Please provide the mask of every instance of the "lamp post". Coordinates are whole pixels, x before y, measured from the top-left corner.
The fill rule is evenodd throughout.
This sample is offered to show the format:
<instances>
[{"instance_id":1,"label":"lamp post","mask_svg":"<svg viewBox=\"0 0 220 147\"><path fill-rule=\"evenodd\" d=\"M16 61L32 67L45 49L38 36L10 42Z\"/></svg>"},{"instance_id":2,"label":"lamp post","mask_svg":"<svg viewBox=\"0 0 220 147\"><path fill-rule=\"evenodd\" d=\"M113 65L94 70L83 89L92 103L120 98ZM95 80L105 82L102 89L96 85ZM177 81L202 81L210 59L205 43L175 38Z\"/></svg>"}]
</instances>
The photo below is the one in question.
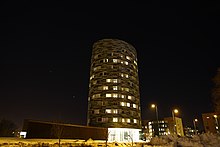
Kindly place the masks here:
<instances>
[{"instance_id":1,"label":"lamp post","mask_svg":"<svg viewBox=\"0 0 220 147\"><path fill-rule=\"evenodd\" d=\"M153 104L151 104L151 108L154 108L156 113L156 118L157 124L158 134L159 136L159 123L158 114L158 110L157 105Z\"/></svg>"},{"instance_id":2,"label":"lamp post","mask_svg":"<svg viewBox=\"0 0 220 147\"><path fill-rule=\"evenodd\" d=\"M219 129L218 116L217 115L213 115L213 116L215 119L216 127L217 133L219 133Z\"/></svg>"},{"instance_id":3,"label":"lamp post","mask_svg":"<svg viewBox=\"0 0 220 147\"><path fill-rule=\"evenodd\" d=\"M198 119L194 119L193 121L194 129L195 134L197 134L196 123L197 121L198 123Z\"/></svg>"},{"instance_id":4,"label":"lamp post","mask_svg":"<svg viewBox=\"0 0 220 147\"><path fill-rule=\"evenodd\" d=\"M177 132L176 128L176 124L175 113L178 113L178 109L173 109L172 111L172 115L174 127L173 130L174 134L178 133Z\"/></svg>"}]
</instances>

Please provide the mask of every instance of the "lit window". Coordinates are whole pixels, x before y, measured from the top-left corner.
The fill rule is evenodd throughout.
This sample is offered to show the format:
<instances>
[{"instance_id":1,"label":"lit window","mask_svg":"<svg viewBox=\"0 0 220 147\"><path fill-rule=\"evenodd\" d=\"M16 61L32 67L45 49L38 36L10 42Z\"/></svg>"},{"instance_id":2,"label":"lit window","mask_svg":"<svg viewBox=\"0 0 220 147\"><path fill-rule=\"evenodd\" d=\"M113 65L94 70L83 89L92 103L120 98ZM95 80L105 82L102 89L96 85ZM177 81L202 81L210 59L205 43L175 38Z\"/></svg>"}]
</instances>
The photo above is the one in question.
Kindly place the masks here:
<instances>
[{"instance_id":1,"label":"lit window","mask_svg":"<svg viewBox=\"0 0 220 147\"><path fill-rule=\"evenodd\" d=\"M128 74L125 74L125 77L128 78L129 77Z\"/></svg>"},{"instance_id":2,"label":"lit window","mask_svg":"<svg viewBox=\"0 0 220 147\"><path fill-rule=\"evenodd\" d=\"M111 94L106 94L106 97L111 97Z\"/></svg>"},{"instance_id":3,"label":"lit window","mask_svg":"<svg viewBox=\"0 0 220 147\"><path fill-rule=\"evenodd\" d=\"M98 98L102 95L98 94L95 94L91 97L94 98Z\"/></svg>"},{"instance_id":4,"label":"lit window","mask_svg":"<svg viewBox=\"0 0 220 147\"><path fill-rule=\"evenodd\" d=\"M114 83L117 83L118 81L118 79L112 79L113 84Z\"/></svg>"},{"instance_id":5,"label":"lit window","mask_svg":"<svg viewBox=\"0 0 220 147\"><path fill-rule=\"evenodd\" d=\"M130 107L130 103L127 103L127 107Z\"/></svg>"},{"instance_id":6,"label":"lit window","mask_svg":"<svg viewBox=\"0 0 220 147\"><path fill-rule=\"evenodd\" d=\"M113 97L116 98L118 97L118 94L112 94Z\"/></svg>"},{"instance_id":7,"label":"lit window","mask_svg":"<svg viewBox=\"0 0 220 147\"><path fill-rule=\"evenodd\" d=\"M111 79L106 79L106 82L109 82L107 83L111 82Z\"/></svg>"},{"instance_id":8,"label":"lit window","mask_svg":"<svg viewBox=\"0 0 220 147\"><path fill-rule=\"evenodd\" d=\"M126 59L130 60L132 59L128 56L126 56Z\"/></svg>"},{"instance_id":9,"label":"lit window","mask_svg":"<svg viewBox=\"0 0 220 147\"><path fill-rule=\"evenodd\" d=\"M134 123L137 123L137 119L133 119Z\"/></svg>"},{"instance_id":10,"label":"lit window","mask_svg":"<svg viewBox=\"0 0 220 147\"><path fill-rule=\"evenodd\" d=\"M106 79L106 82L111 83L109 82L115 83L119 83L119 79Z\"/></svg>"},{"instance_id":11,"label":"lit window","mask_svg":"<svg viewBox=\"0 0 220 147\"><path fill-rule=\"evenodd\" d=\"M106 109L106 113L111 113L111 109Z\"/></svg>"},{"instance_id":12,"label":"lit window","mask_svg":"<svg viewBox=\"0 0 220 147\"><path fill-rule=\"evenodd\" d=\"M108 62L108 59L103 59L103 62Z\"/></svg>"},{"instance_id":13,"label":"lit window","mask_svg":"<svg viewBox=\"0 0 220 147\"><path fill-rule=\"evenodd\" d=\"M120 102L121 107L122 106L125 106L127 104L124 102Z\"/></svg>"},{"instance_id":14,"label":"lit window","mask_svg":"<svg viewBox=\"0 0 220 147\"><path fill-rule=\"evenodd\" d=\"M130 119L128 117L127 122L128 123L130 123Z\"/></svg>"},{"instance_id":15,"label":"lit window","mask_svg":"<svg viewBox=\"0 0 220 147\"><path fill-rule=\"evenodd\" d=\"M108 90L108 86L103 86L103 90Z\"/></svg>"},{"instance_id":16,"label":"lit window","mask_svg":"<svg viewBox=\"0 0 220 147\"><path fill-rule=\"evenodd\" d=\"M118 63L120 61L117 59L113 59L114 64L115 63Z\"/></svg>"},{"instance_id":17,"label":"lit window","mask_svg":"<svg viewBox=\"0 0 220 147\"><path fill-rule=\"evenodd\" d=\"M99 109L95 109L94 112L94 114L99 114Z\"/></svg>"},{"instance_id":18,"label":"lit window","mask_svg":"<svg viewBox=\"0 0 220 147\"><path fill-rule=\"evenodd\" d=\"M134 64L137 65L137 63L134 59Z\"/></svg>"},{"instance_id":19,"label":"lit window","mask_svg":"<svg viewBox=\"0 0 220 147\"><path fill-rule=\"evenodd\" d=\"M113 86L113 90L118 90L118 86Z\"/></svg>"},{"instance_id":20,"label":"lit window","mask_svg":"<svg viewBox=\"0 0 220 147\"><path fill-rule=\"evenodd\" d=\"M118 122L118 118L113 118L113 122Z\"/></svg>"},{"instance_id":21,"label":"lit window","mask_svg":"<svg viewBox=\"0 0 220 147\"><path fill-rule=\"evenodd\" d=\"M133 108L137 108L137 105L135 104L133 104Z\"/></svg>"},{"instance_id":22,"label":"lit window","mask_svg":"<svg viewBox=\"0 0 220 147\"><path fill-rule=\"evenodd\" d=\"M125 122L125 120L126 119L122 118L122 122Z\"/></svg>"},{"instance_id":23,"label":"lit window","mask_svg":"<svg viewBox=\"0 0 220 147\"><path fill-rule=\"evenodd\" d=\"M126 64L124 65L128 65L128 62L127 61L123 62Z\"/></svg>"},{"instance_id":24,"label":"lit window","mask_svg":"<svg viewBox=\"0 0 220 147\"><path fill-rule=\"evenodd\" d=\"M128 99L132 99L132 96L128 96Z\"/></svg>"},{"instance_id":25,"label":"lit window","mask_svg":"<svg viewBox=\"0 0 220 147\"><path fill-rule=\"evenodd\" d=\"M112 109L112 113L117 114L118 112L118 110L116 109Z\"/></svg>"},{"instance_id":26,"label":"lit window","mask_svg":"<svg viewBox=\"0 0 220 147\"><path fill-rule=\"evenodd\" d=\"M91 81L94 77L94 76L93 74L90 78Z\"/></svg>"},{"instance_id":27,"label":"lit window","mask_svg":"<svg viewBox=\"0 0 220 147\"><path fill-rule=\"evenodd\" d=\"M121 95L121 98L125 98L125 95Z\"/></svg>"},{"instance_id":28,"label":"lit window","mask_svg":"<svg viewBox=\"0 0 220 147\"><path fill-rule=\"evenodd\" d=\"M122 91L126 91L129 92L129 88L122 87L121 89Z\"/></svg>"}]
</instances>

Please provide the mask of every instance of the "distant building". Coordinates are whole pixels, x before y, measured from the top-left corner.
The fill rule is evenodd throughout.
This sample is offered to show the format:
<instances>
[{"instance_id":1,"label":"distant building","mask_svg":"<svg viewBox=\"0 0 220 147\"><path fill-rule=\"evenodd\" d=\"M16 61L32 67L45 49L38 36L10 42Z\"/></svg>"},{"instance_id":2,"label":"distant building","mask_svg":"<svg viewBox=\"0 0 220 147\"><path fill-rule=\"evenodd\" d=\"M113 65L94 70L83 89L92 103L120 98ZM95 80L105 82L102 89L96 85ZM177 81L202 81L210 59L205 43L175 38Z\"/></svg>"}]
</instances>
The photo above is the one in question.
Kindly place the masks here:
<instances>
[{"instance_id":1,"label":"distant building","mask_svg":"<svg viewBox=\"0 0 220 147\"><path fill-rule=\"evenodd\" d=\"M31 120L25 119L27 120L24 120L22 132L23 133L21 137L26 138L30 138L51 139L57 139L58 137L62 139L76 139L87 140L90 138L94 140L106 140L107 136L107 132L108 132L107 128L95 127L84 126L80 125L66 124L61 123L49 122L35 120Z\"/></svg>"},{"instance_id":2,"label":"distant building","mask_svg":"<svg viewBox=\"0 0 220 147\"><path fill-rule=\"evenodd\" d=\"M199 131L194 129L194 128L187 126L188 127L184 127L184 133L186 137L193 137L191 136L195 135L196 130L197 132Z\"/></svg>"},{"instance_id":3,"label":"distant building","mask_svg":"<svg viewBox=\"0 0 220 147\"><path fill-rule=\"evenodd\" d=\"M116 39L103 39L94 43L92 52L90 72L89 92L88 101L88 111L87 122L88 126L103 127L108 128L109 132L109 141L139 141L140 137L139 137L141 129L141 112L140 105L139 82L138 73L137 54L135 48L130 44L124 41Z\"/></svg>"},{"instance_id":4,"label":"distant building","mask_svg":"<svg viewBox=\"0 0 220 147\"><path fill-rule=\"evenodd\" d=\"M203 113L202 116L203 124L205 132L218 133L219 133L219 119L220 115L218 115L215 113Z\"/></svg>"},{"instance_id":5,"label":"distant building","mask_svg":"<svg viewBox=\"0 0 220 147\"><path fill-rule=\"evenodd\" d=\"M167 121L161 120L158 121L158 122L156 121L149 121L148 124L149 132L150 136L159 136L168 135L169 129L168 130L168 125ZM159 125L158 123L159 122Z\"/></svg>"},{"instance_id":6,"label":"distant building","mask_svg":"<svg viewBox=\"0 0 220 147\"><path fill-rule=\"evenodd\" d=\"M171 117L167 117L163 119L168 123L168 127L170 132L170 134L176 134L180 136L184 136L184 132L183 127L182 119L178 117L173 117L175 118Z\"/></svg>"}]
</instances>

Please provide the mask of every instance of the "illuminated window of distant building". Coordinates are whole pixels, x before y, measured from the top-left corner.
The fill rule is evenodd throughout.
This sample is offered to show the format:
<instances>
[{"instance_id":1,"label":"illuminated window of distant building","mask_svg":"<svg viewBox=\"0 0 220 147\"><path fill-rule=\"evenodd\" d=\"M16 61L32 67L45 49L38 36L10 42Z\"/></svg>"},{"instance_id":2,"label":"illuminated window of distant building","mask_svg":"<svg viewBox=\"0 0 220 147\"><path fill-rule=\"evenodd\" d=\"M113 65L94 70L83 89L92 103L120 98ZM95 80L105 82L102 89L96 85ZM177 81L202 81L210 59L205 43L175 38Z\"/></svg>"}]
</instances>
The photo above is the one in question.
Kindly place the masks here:
<instances>
[{"instance_id":1,"label":"illuminated window of distant building","mask_svg":"<svg viewBox=\"0 0 220 147\"><path fill-rule=\"evenodd\" d=\"M103 59L103 62L108 62L108 59Z\"/></svg>"},{"instance_id":2,"label":"illuminated window of distant building","mask_svg":"<svg viewBox=\"0 0 220 147\"><path fill-rule=\"evenodd\" d=\"M103 86L103 90L108 90L108 86Z\"/></svg>"},{"instance_id":3,"label":"illuminated window of distant building","mask_svg":"<svg viewBox=\"0 0 220 147\"><path fill-rule=\"evenodd\" d=\"M126 106L126 103L124 102L120 102L121 107L122 106Z\"/></svg>"},{"instance_id":4,"label":"illuminated window of distant building","mask_svg":"<svg viewBox=\"0 0 220 147\"><path fill-rule=\"evenodd\" d=\"M128 74L125 74L125 77L128 78L129 77Z\"/></svg>"},{"instance_id":5,"label":"illuminated window of distant building","mask_svg":"<svg viewBox=\"0 0 220 147\"><path fill-rule=\"evenodd\" d=\"M137 65L137 63L134 59L134 64Z\"/></svg>"},{"instance_id":6,"label":"illuminated window of distant building","mask_svg":"<svg viewBox=\"0 0 220 147\"><path fill-rule=\"evenodd\" d=\"M126 120L127 123L130 123L130 119L128 117Z\"/></svg>"},{"instance_id":7,"label":"illuminated window of distant building","mask_svg":"<svg viewBox=\"0 0 220 147\"><path fill-rule=\"evenodd\" d=\"M125 122L125 118L122 118L122 122Z\"/></svg>"},{"instance_id":8,"label":"illuminated window of distant building","mask_svg":"<svg viewBox=\"0 0 220 147\"><path fill-rule=\"evenodd\" d=\"M112 109L112 113L117 114L118 112L118 110L116 109Z\"/></svg>"},{"instance_id":9,"label":"illuminated window of distant building","mask_svg":"<svg viewBox=\"0 0 220 147\"><path fill-rule=\"evenodd\" d=\"M106 109L106 113L111 113L111 109Z\"/></svg>"},{"instance_id":10,"label":"illuminated window of distant building","mask_svg":"<svg viewBox=\"0 0 220 147\"><path fill-rule=\"evenodd\" d=\"M137 119L133 119L133 122L136 123L137 123Z\"/></svg>"},{"instance_id":11,"label":"illuminated window of distant building","mask_svg":"<svg viewBox=\"0 0 220 147\"><path fill-rule=\"evenodd\" d=\"M106 97L112 97L112 95L110 94L106 94Z\"/></svg>"},{"instance_id":12,"label":"illuminated window of distant building","mask_svg":"<svg viewBox=\"0 0 220 147\"><path fill-rule=\"evenodd\" d=\"M113 59L114 64L115 63L118 63L119 61L119 59Z\"/></svg>"},{"instance_id":13,"label":"illuminated window of distant building","mask_svg":"<svg viewBox=\"0 0 220 147\"><path fill-rule=\"evenodd\" d=\"M121 95L121 98L125 98L125 95Z\"/></svg>"},{"instance_id":14,"label":"illuminated window of distant building","mask_svg":"<svg viewBox=\"0 0 220 147\"><path fill-rule=\"evenodd\" d=\"M106 82L109 82L107 83L111 82L111 79L106 79Z\"/></svg>"},{"instance_id":15,"label":"illuminated window of distant building","mask_svg":"<svg viewBox=\"0 0 220 147\"><path fill-rule=\"evenodd\" d=\"M135 104L133 104L133 108L137 108L137 105Z\"/></svg>"},{"instance_id":16,"label":"illuminated window of distant building","mask_svg":"<svg viewBox=\"0 0 220 147\"><path fill-rule=\"evenodd\" d=\"M118 122L118 118L113 117L113 122Z\"/></svg>"},{"instance_id":17,"label":"illuminated window of distant building","mask_svg":"<svg viewBox=\"0 0 220 147\"><path fill-rule=\"evenodd\" d=\"M113 86L113 90L118 90L118 86Z\"/></svg>"},{"instance_id":18,"label":"illuminated window of distant building","mask_svg":"<svg viewBox=\"0 0 220 147\"><path fill-rule=\"evenodd\" d=\"M130 60L132 59L128 56L126 56L126 59Z\"/></svg>"},{"instance_id":19,"label":"illuminated window of distant building","mask_svg":"<svg viewBox=\"0 0 220 147\"><path fill-rule=\"evenodd\" d=\"M113 92L112 97L117 98L118 96L119 95L114 93Z\"/></svg>"},{"instance_id":20,"label":"illuminated window of distant building","mask_svg":"<svg viewBox=\"0 0 220 147\"><path fill-rule=\"evenodd\" d=\"M112 79L113 84L114 83L118 83L118 79Z\"/></svg>"},{"instance_id":21,"label":"illuminated window of distant building","mask_svg":"<svg viewBox=\"0 0 220 147\"><path fill-rule=\"evenodd\" d=\"M99 114L99 109L95 109L94 112L94 114Z\"/></svg>"},{"instance_id":22,"label":"illuminated window of distant building","mask_svg":"<svg viewBox=\"0 0 220 147\"><path fill-rule=\"evenodd\" d=\"M93 74L90 78L91 81L94 77L94 76Z\"/></svg>"},{"instance_id":23,"label":"illuminated window of distant building","mask_svg":"<svg viewBox=\"0 0 220 147\"><path fill-rule=\"evenodd\" d=\"M127 107L130 107L130 103L127 103Z\"/></svg>"},{"instance_id":24,"label":"illuminated window of distant building","mask_svg":"<svg viewBox=\"0 0 220 147\"><path fill-rule=\"evenodd\" d=\"M100 94L95 94L91 97L94 98L98 98L102 95Z\"/></svg>"},{"instance_id":25,"label":"illuminated window of distant building","mask_svg":"<svg viewBox=\"0 0 220 147\"><path fill-rule=\"evenodd\" d=\"M121 88L122 91L126 91L129 92L129 88L126 88L125 87Z\"/></svg>"},{"instance_id":26,"label":"illuminated window of distant building","mask_svg":"<svg viewBox=\"0 0 220 147\"><path fill-rule=\"evenodd\" d=\"M132 96L128 96L128 99L132 99Z\"/></svg>"},{"instance_id":27,"label":"illuminated window of distant building","mask_svg":"<svg viewBox=\"0 0 220 147\"><path fill-rule=\"evenodd\" d=\"M123 62L125 63L123 64L128 65L128 62L126 61Z\"/></svg>"}]
</instances>

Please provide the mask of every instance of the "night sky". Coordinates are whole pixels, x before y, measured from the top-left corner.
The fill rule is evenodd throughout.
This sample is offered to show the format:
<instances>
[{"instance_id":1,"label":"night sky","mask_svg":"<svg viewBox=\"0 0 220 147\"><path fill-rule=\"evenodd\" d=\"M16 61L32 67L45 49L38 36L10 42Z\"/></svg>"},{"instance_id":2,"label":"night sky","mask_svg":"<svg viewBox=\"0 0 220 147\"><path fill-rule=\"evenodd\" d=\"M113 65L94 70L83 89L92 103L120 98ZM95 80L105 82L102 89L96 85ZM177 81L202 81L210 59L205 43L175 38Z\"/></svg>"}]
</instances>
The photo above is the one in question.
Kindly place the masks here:
<instances>
[{"instance_id":1,"label":"night sky","mask_svg":"<svg viewBox=\"0 0 220 147\"><path fill-rule=\"evenodd\" d=\"M179 109L180 113L177 115L183 118L184 125L192 125L192 120L197 117L201 123L201 114L213 111L211 96L211 89L214 87L212 79L217 72L217 68L220 67L219 40L219 15L218 17L219 6L216 1L211 1L204 3L201 1L165 1L151 0L144 3L135 1L124 1L125 3L112 0L110 1L97 1L94 3L83 2L79 3L58 1L47 2L29 1L9 1L3 0L0 5L0 68L0 118L12 119L18 126L22 126L23 119L31 119L47 121L61 120L66 123L86 125L86 121L89 78L90 62L93 43L100 39L109 38L115 38L123 40L133 45L137 49L138 59L142 116L143 119L155 119L155 111L150 108L151 103L157 103L160 118L171 116L171 111L174 107Z\"/></svg>"}]
</instances>

